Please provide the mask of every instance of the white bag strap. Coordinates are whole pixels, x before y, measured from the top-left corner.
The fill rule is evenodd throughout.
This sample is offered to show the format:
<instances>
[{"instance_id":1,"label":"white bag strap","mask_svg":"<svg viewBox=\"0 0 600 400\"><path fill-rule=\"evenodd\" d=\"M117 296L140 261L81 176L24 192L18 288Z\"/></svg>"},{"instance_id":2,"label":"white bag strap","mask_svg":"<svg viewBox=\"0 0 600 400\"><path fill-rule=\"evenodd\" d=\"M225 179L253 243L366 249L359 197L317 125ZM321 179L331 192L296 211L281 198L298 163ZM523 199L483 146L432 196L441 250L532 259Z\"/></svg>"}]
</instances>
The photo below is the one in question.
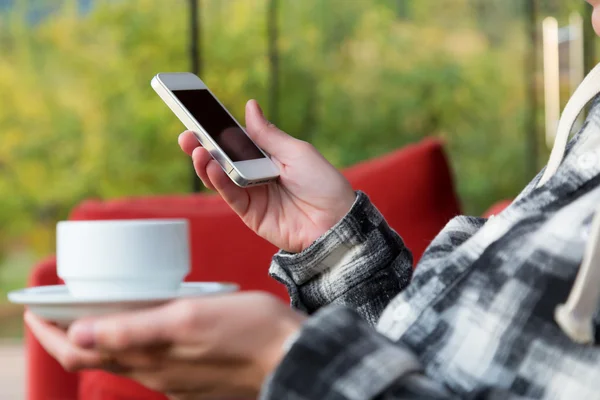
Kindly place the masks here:
<instances>
[{"instance_id":1,"label":"white bag strap","mask_svg":"<svg viewBox=\"0 0 600 400\"><path fill-rule=\"evenodd\" d=\"M600 207L598 207L593 218L590 237L586 245L583 261L578 272L575 282L566 303L558 306L555 311L555 320L565 334L577 343L588 344L593 344L595 339L595 332L594 319L600 300ZM573 125L578 115L588 102L600 92L600 63L591 72L583 81L569 101L561 117L555 142L550 157L547 168L540 181L538 187L546 183L555 173L563 159L568 138Z\"/></svg>"},{"instance_id":2,"label":"white bag strap","mask_svg":"<svg viewBox=\"0 0 600 400\"><path fill-rule=\"evenodd\" d=\"M542 177L538 183L537 187L544 185L557 171L563 159L567 143L573 126L580 112L585 108L586 104L594 98L600 91L600 64L598 64L586 77L579 86L565 107L560 119L555 140L546 169Z\"/></svg>"}]
</instances>

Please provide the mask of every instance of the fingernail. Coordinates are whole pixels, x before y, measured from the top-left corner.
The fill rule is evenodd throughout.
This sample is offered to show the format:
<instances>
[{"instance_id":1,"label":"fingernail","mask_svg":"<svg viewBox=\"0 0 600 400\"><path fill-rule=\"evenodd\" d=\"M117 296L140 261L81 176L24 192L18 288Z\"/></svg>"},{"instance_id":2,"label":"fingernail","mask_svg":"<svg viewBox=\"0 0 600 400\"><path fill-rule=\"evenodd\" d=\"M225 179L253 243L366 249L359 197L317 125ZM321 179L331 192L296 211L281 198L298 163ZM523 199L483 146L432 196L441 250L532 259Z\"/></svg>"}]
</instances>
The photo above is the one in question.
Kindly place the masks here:
<instances>
[{"instance_id":1,"label":"fingernail","mask_svg":"<svg viewBox=\"0 0 600 400\"><path fill-rule=\"evenodd\" d=\"M94 328L93 323L89 322L76 324L70 329L69 335L72 341L79 346L83 348L90 348L94 347Z\"/></svg>"},{"instance_id":2,"label":"fingernail","mask_svg":"<svg viewBox=\"0 0 600 400\"><path fill-rule=\"evenodd\" d=\"M192 153L192 158L194 157L196 153L201 151L201 147L198 147L194 148L194 149Z\"/></svg>"}]
</instances>

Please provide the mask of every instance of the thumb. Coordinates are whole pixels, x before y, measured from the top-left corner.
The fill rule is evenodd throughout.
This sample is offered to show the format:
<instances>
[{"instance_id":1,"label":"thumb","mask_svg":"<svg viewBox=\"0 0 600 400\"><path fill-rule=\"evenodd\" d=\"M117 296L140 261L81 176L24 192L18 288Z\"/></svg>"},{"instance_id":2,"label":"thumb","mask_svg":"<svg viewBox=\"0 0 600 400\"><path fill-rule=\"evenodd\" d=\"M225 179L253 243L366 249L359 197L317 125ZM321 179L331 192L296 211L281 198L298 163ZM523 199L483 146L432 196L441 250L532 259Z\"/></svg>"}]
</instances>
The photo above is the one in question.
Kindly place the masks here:
<instances>
[{"instance_id":1,"label":"thumb","mask_svg":"<svg viewBox=\"0 0 600 400\"><path fill-rule=\"evenodd\" d=\"M295 139L291 136L280 130L266 119L259 105L256 100L249 100L246 105L246 128L247 132L257 145L271 155L277 158L279 155L283 155L289 151L291 145Z\"/></svg>"}]
</instances>

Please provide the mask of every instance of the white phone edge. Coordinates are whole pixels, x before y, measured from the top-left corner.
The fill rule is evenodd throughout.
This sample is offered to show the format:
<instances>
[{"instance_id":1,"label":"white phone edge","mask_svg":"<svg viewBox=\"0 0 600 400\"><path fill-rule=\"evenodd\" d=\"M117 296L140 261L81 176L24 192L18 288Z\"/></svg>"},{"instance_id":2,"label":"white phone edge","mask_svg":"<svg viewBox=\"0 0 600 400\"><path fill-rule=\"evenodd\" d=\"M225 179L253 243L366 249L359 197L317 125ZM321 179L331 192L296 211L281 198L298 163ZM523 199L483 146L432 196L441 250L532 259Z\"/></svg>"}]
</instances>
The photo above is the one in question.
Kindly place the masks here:
<instances>
[{"instance_id":1,"label":"white phone edge","mask_svg":"<svg viewBox=\"0 0 600 400\"><path fill-rule=\"evenodd\" d=\"M200 78L191 73L159 73L151 79L151 86L163 101L184 125L188 130L192 131L202 146L207 149L213 158L220 164L222 168L234 183L242 188L266 184L278 178L279 172L277 167L263 150L256 146L264 154L265 158L243 161L233 162L191 115L188 111L176 98L172 93L172 90L197 89L205 89L212 93ZM213 96L216 100L238 125L243 131L247 135L244 129L218 99L213 93ZM165 83L165 79L170 82Z\"/></svg>"}]
</instances>

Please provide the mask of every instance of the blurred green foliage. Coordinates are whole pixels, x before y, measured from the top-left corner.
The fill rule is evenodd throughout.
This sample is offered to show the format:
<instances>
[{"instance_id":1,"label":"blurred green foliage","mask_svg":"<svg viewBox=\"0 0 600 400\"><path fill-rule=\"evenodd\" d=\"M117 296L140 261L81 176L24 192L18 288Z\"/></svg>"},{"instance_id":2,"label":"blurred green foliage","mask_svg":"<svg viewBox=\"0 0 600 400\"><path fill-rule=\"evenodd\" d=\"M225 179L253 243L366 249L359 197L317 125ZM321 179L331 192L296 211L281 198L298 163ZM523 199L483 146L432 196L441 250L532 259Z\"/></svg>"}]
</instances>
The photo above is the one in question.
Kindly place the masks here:
<instances>
[{"instance_id":1,"label":"blurred green foliage","mask_svg":"<svg viewBox=\"0 0 600 400\"><path fill-rule=\"evenodd\" d=\"M433 135L445 139L465 211L477 215L496 200L514 196L527 181L524 121L526 117L524 57L528 51L522 0L281 0L279 10L280 31L278 39L280 55L279 125L293 135L311 141L338 167L343 167ZM148 86L156 72L188 70L188 2L181 0L96 1L91 11L81 12L74 1L51 1L55 11L36 22L27 18L32 2L22 1L0 17L0 221L0 244L5 247L19 240L39 253L52 253L55 221L66 218L72 206L86 198L189 192L191 184L191 166L176 144L177 134L184 128ZM267 53L266 0L205 0L201 1L203 80L241 121L245 100L253 98L266 102L269 74ZM581 0L559 2L562 12Z\"/></svg>"}]
</instances>

